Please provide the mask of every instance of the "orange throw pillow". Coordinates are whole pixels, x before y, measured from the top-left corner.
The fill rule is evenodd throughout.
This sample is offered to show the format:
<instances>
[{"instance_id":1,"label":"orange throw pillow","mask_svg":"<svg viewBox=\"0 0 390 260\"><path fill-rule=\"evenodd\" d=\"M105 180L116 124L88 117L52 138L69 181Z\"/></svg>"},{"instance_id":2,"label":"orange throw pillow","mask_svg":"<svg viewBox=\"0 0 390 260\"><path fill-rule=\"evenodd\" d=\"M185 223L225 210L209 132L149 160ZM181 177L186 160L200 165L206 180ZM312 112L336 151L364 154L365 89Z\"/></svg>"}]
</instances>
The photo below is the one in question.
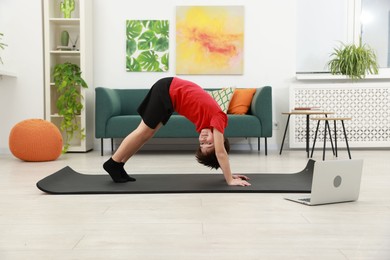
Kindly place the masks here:
<instances>
[{"instance_id":1,"label":"orange throw pillow","mask_svg":"<svg viewBox=\"0 0 390 260\"><path fill-rule=\"evenodd\" d=\"M251 104L252 99L256 91L256 88L252 88L240 89L236 88L233 94L233 96L229 105L228 112L228 114L238 114L242 115L247 113Z\"/></svg>"}]
</instances>

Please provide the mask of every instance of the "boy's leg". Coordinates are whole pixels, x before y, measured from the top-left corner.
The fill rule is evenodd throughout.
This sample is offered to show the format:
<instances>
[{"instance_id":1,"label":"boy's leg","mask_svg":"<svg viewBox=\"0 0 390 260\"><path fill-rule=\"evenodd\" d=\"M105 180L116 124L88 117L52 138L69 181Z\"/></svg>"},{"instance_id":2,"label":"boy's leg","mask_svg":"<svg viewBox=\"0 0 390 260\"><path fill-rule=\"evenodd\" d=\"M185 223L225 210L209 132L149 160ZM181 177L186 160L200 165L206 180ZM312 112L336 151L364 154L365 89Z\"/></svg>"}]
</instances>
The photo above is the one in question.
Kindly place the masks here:
<instances>
[{"instance_id":1,"label":"boy's leg","mask_svg":"<svg viewBox=\"0 0 390 260\"><path fill-rule=\"evenodd\" d=\"M115 182L120 182L135 181L135 179L129 176L124 169L124 164L150 139L151 139L161 126L167 122L173 111L172 103L170 99L169 90L170 84L173 79L172 77L159 80L152 87L137 110L140 115L142 120L138 127L124 139L115 153L108 161L104 163L103 167L110 175Z\"/></svg>"},{"instance_id":2,"label":"boy's leg","mask_svg":"<svg viewBox=\"0 0 390 260\"><path fill-rule=\"evenodd\" d=\"M103 167L110 175L115 182L120 182L135 181L135 179L129 176L124 169L124 165L127 161L131 157L149 140L150 140L162 125L161 123L154 129L148 127L142 120L137 129L132 132L124 139L119 147L112 157L108 161L104 163Z\"/></svg>"},{"instance_id":3,"label":"boy's leg","mask_svg":"<svg viewBox=\"0 0 390 260\"><path fill-rule=\"evenodd\" d=\"M138 127L124 139L119 147L112 157L115 161L119 162L126 163L128 159L132 157L148 140L150 140L162 125L160 122L154 130L146 125L143 120L142 120Z\"/></svg>"}]
</instances>

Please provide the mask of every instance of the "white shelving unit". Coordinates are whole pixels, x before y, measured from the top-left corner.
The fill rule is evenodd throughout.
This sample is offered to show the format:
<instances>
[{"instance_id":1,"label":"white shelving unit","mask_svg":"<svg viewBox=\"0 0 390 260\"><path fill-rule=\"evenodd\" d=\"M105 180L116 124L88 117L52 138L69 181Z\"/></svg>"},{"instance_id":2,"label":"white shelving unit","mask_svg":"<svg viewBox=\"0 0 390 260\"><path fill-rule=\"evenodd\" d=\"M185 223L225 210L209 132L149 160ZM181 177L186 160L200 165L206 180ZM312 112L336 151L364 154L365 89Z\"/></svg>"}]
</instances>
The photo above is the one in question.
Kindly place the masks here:
<instances>
[{"instance_id":1,"label":"white shelving unit","mask_svg":"<svg viewBox=\"0 0 390 260\"><path fill-rule=\"evenodd\" d=\"M60 3L64 0L44 0L44 45L45 67L45 118L59 127L63 118L57 114L56 102L58 97L53 78L53 71L56 64L68 62L76 64L81 68L82 76L88 85L87 89L81 88L81 93L84 98L82 101L84 107L79 118L80 126L85 130L85 138L80 138L80 136L74 136L70 143L69 152L86 152L93 149L94 124L93 121L94 110L93 71L93 56L92 43L93 39L92 34L93 29L92 24L92 0L75 0L75 9L71 14L71 18L64 18L60 8ZM61 45L61 32L65 30L68 31L70 37L69 46L72 50L58 50L57 47ZM74 49L73 44L78 39Z\"/></svg>"}]
</instances>

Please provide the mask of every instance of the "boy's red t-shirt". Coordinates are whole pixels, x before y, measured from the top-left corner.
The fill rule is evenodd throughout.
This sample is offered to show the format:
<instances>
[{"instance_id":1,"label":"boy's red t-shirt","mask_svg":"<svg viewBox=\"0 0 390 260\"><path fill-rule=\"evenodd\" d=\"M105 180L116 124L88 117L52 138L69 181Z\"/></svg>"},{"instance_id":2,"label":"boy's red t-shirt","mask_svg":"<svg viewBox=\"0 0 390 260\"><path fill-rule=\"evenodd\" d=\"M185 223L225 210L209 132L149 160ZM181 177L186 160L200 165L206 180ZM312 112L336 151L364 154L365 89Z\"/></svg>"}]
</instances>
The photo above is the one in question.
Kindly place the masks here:
<instances>
[{"instance_id":1,"label":"boy's red t-shirt","mask_svg":"<svg viewBox=\"0 0 390 260\"><path fill-rule=\"evenodd\" d=\"M175 77L174 77L170 86L170 95L173 105L175 111L189 119L196 127L196 131L199 132L203 129L208 128L212 129L214 128L223 133L225 128L227 127L227 116L221 109L217 102L208 93L195 83Z\"/></svg>"}]
</instances>

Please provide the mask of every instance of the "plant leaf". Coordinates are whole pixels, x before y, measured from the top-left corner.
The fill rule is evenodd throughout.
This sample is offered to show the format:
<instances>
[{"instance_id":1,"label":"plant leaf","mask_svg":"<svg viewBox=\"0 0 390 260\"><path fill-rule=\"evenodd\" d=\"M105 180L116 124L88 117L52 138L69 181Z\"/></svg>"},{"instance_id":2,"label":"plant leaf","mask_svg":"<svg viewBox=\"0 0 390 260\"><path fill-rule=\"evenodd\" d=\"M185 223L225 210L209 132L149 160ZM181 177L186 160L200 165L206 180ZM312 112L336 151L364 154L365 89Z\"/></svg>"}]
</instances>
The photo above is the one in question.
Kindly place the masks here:
<instances>
[{"instance_id":1,"label":"plant leaf","mask_svg":"<svg viewBox=\"0 0 390 260\"><path fill-rule=\"evenodd\" d=\"M137 60L141 66L143 70L148 71L159 71L159 66L160 64L158 60L158 56L152 51L144 51L138 56Z\"/></svg>"},{"instance_id":2,"label":"plant leaf","mask_svg":"<svg viewBox=\"0 0 390 260\"><path fill-rule=\"evenodd\" d=\"M153 49L155 45L157 40L156 36L154 32L150 30L143 32L142 34L138 39L138 49L141 50L148 50Z\"/></svg>"},{"instance_id":3,"label":"plant leaf","mask_svg":"<svg viewBox=\"0 0 390 260\"><path fill-rule=\"evenodd\" d=\"M153 28L150 28L158 34L161 34L162 36L169 37L169 21L167 20L158 20L153 23Z\"/></svg>"},{"instance_id":4,"label":"plant leaf","mask_svg":"<svg viewBox=\"0 0 390 260\"><path fill-rule=\"evenodd\" d=\"M131 56L136 52L137 48L137 44L135 40L133 39L128 39L127 41L126 50L127 56Z\"/></svg>"},{"instance_id":5,"label":"plant leaf","mask_svg":"<svg viewBox=\"0 0 390 260\"><path fill-rule=\"evenodd\" d=\"M142 68L138 61L134 58L131 57L127 57L126 60L126 69L129 71L137 72L141 72L142 70Z\"/></svg>"},{"instance_id":6,"label":"plant leaf","mask_svg":"<svg viewBox=\"0 0 390 260\"><path fill-rule=\"evenodd\" d=\"M167 51L169 48L169 41L167 37L163 36L161 37L156 41L155 50L155 51L162 52Z\"/></svg>"},{"instance_id":7,"label":"plant leaf","mask_svg":"<svg viewBox=\"0 0 390 260\"><path fill-rule=\"evenodd\" d=\"M127 20L126 25L127 39L133 39L137 37L141 34L143 28L141 22L138 20Z\"/></svg>"}]
</instances>

